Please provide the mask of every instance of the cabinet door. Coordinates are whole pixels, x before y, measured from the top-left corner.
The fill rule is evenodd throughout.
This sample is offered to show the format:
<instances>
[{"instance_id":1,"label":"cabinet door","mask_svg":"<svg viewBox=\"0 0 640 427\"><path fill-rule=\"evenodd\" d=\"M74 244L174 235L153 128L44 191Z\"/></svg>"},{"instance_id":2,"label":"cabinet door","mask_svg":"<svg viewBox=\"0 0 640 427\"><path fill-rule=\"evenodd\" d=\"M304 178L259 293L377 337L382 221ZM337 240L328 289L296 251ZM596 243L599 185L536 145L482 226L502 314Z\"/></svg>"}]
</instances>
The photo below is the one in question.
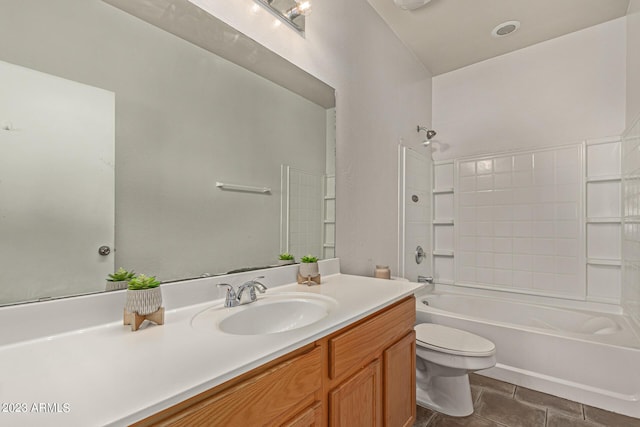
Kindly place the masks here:
<instances>
[{"instance_id":1,"label":"cabinet door","mask_svg":"<svg viewBox=\"0 0 640 427\"><path fill-rule=\"evenodd\" d=\"M329 399L330 403L330 426L337 427L373 427L382 425L382 390L381 365L380 360L376 360L345 381L330 393Z\"/></svg>"},{"instance_id":2,"label":"cabinet door","mask_svg":"<svg viewBox=\"0 0 640 427\"><path fill-rule=\"evenodd\" d=\"M292 419L282 425L282 427L322 427L322 406L320 402L319 402L314 405L304 410L298 414Z\"/></svg>"},{"instance_id":3,"label":"cabinet door","mask_svg":"<svg viewBox=\"0 0 640 427\"><path fill-rule=\"evenodd\" d=\"M408 335L384 351L383 355L384 413L385 426L395 427L406 426L412 426L415 419L416 414L415 349L415 331L411 331Z\"/></svg>"}]
</instances>

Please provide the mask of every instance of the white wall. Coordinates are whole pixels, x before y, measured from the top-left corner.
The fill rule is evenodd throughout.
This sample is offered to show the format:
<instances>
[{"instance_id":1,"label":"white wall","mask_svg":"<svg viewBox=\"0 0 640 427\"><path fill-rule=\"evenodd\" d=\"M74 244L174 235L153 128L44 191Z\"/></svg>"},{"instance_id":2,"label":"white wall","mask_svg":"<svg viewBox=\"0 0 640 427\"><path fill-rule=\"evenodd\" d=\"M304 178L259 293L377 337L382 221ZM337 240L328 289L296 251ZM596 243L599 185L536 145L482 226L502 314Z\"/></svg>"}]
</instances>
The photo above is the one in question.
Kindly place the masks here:
<instances>
[{"instance_id":1,"label":"white wall","mask_svg":"<svg viewBox=\"0 0 640 427\"><path fill-rule=\"evenodd\" d=\"M628 11L627 18L627 67L626 116L626 127L632 126L634 120L640 116L640 0L631 0Z\"/></svg>"},{"instance_id":2,"label":"white wall","mask_svg":"<svg viewBox=\"0 0 640 427\"><path fill-rule=\"evenodd\" d=\"M626 45L625 17L615 20L437 76L433 80L433 127L438 133L437 139L449 147L435 153L436 160L516 149L539 147L577 142L587 139L621 134L625 126L625 67Z\"/></svg>"},{"instance_id":3,"label":"white wall","mask_svg":"<svg viewBox=\"0 0 640 427\"><path fill-rule=\"evenodd\" d=\"M398 227L397 145L401 137L407 145L418 147L419 141L415 128L417 124L430 126L431 110L431 76L397 38L365 0L329 0L314 2L312 13L306 21L306 38L302 38L284 25L274 26L274 17L250 0L223 2L212 0L191 0L196 4L337 89L337 99L337 195L336 253L341 259L342 270L347 273L372 275L375 264L389 264L393 272L397 271Z\"/></svg>"}]
</instances>

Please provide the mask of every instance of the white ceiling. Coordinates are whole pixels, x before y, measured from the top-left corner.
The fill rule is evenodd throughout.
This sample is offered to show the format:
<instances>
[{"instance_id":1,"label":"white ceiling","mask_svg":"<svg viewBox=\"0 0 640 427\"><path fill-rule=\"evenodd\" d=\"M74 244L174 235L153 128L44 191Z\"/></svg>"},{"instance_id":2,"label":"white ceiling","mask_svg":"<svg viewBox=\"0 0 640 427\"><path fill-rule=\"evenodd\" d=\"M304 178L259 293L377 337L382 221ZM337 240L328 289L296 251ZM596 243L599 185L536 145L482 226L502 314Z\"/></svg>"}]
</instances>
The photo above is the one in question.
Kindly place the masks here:
<instances>
[{"instance_id":1,"label":"white ceiling","mask_svg":"<svg viewBox=\"0 0 640 427\"><path fill-rule=\"evenodd\" d=\"M419 9L408 11L396 7L393 0L367 0L404 43L435 76L475 63L626 15L629 0L434 0ZM497 38L491 36L492 29L502 22L516 20L522 22L519 30L505 37Z\"/></svg>"}]
</instances>

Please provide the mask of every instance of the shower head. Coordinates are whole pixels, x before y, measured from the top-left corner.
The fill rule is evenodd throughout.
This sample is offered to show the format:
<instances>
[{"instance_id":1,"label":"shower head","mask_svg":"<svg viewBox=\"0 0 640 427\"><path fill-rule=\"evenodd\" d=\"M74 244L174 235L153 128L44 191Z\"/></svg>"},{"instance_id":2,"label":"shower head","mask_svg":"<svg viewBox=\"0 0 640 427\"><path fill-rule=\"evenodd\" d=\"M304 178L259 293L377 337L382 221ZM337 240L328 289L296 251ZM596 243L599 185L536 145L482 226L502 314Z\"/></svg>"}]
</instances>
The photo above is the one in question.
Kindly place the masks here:
<instances>
[{"instance_id":1,"label":"shower head","mask_svg":"<svg viewBox=\"0 0 640 427\"><path fill-rule=\"evenodd\" d=\"M418 134L421 131L425 131L426 137L426 139L421 143L425 146L427 146L431 143L431 139L437 134L436 131L427 128L419 125L417 126L417 130Z\"/></svg>"}]
</instances>

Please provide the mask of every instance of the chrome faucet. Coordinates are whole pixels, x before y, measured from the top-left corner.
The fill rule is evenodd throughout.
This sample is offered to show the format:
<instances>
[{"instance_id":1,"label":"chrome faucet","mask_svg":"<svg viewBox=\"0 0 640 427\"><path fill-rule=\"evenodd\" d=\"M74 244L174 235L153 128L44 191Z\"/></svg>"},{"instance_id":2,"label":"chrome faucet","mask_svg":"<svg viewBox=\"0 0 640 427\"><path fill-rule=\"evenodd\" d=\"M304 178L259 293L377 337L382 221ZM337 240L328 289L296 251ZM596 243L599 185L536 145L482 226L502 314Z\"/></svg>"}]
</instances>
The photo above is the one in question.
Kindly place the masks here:
<instances>
[{"instance_id":1,"label":"chrome faucet","mask_svg":"<svg viewBox=\"0 0 640 427\"><path fill-rule=\"evenodd\" d=\"M258 281L258 279L263 279L265 276L260 276L244 283L238 288L237 294L232 285L226 284L217 284L218 287L227 287L227 291L224 304L224 307L235 307L244 304L248 304L257 300L256 289L261 293L265 293L267 289L265 285ZM243 302L242 297L247 288L249 291L249 301Z\"/></svg>"},{"instance_id":2,"label":"chrome faucet","mask_svg":"<svg viewBox=\"0 0 640 427\"><path fill-rule=\"evenodd\" d=\"M265 293L267 289L265 285L258 281L258 279L263 279L265 276L260 276L248 281L241 285L238 289L237 300L239 304L243 304L242 300L242 296L244 292L248 289L250 298L246 303L250 303L257 300L256 289L261 293Z\"/></svg>"}]
</instances>

